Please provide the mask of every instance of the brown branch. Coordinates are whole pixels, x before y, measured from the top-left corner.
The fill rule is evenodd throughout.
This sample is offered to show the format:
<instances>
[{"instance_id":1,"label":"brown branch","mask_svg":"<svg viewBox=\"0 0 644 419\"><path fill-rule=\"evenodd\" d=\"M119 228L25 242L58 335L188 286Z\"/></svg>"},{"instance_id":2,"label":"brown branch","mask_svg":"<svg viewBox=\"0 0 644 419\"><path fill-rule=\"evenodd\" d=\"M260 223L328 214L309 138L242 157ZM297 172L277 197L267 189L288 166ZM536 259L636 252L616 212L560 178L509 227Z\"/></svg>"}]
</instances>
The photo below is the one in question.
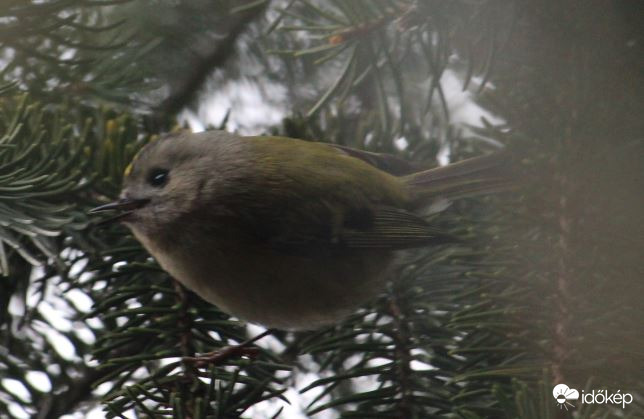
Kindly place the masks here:
<instances>
[{"instance_id":1,"label":"brown branch","mask_svg":"<svg viewBox=\"0 0 644 419\"><path fill-rule=\"evenodd\" d=\"M394 328L393 338L395 347L394 354L396 361L396 373L399 382L401 397L398 406L401 419L412 417L412 404L410 398L412 391L410 380L412 373L410 365L411 363L411 356L409 347L410 335L409 326L397 302L398 298L398 292L394 284L389 303L389 308L390 314L393 318Z\"/></svg>"},{"instance_id":2,"label":"brown branch","mask_svg":"<svg viewBox=\"0 0 644 419\"><path fill-rule=\"evenodd\" d=\"M192 327L192 320L188 312L190 305L190 296L187 291L177 280L173 279L173 284L176 292L179 305L179 311L178 315L179 321L179 326L182 331L180 342L180 347L183 358L195 355L195 350L192 341L193 337L191 329ZM179 385L178 391L183 393L188 386L192 387L198 383L198 372L194 366L184 361L183 363L184 379L182 384L174 383ZM181 397L181 402L183 406L183 411L188 413L187 417L190 418L193 416L193 393L189 392L190 396L187 401L184 397Z\"/></svg>"},{"instance_id":3,"label":"brown branch","mask_svg":"<svg viewBox=\"0 0 644 419\"><path fill-rule=\"evenodd\" d=\"M193 336L191 331L192 321L188 312L190 304L189 301L189 296L186 290L178 281L173 279L173 284L176 292L179 305L179 311L178 315L179 319L179 326L183 331L180 340L180 346L182 357L191 357L195 355L195 350L192 341ZM186 375L192 379L196 379L196 370L190 365L186 365L184 362Z\"/></svg>"},{"instance_id":4,"label":"brown branch","mask_svg":"<svg viewBox=\"0 0 644 419\"><path fill-rule=\"evenodd\" d=\"M227 35L213 45L211 49L200 55L187 67L191 70L178 80L170 93L155 109L155 119L160 122L177 113L193 100L204 83L216 68L222 67L234 53L237 40L247 27L265 11L269 3L267 2L232 15L231 21Z\"/></svg>"}]
</instances>

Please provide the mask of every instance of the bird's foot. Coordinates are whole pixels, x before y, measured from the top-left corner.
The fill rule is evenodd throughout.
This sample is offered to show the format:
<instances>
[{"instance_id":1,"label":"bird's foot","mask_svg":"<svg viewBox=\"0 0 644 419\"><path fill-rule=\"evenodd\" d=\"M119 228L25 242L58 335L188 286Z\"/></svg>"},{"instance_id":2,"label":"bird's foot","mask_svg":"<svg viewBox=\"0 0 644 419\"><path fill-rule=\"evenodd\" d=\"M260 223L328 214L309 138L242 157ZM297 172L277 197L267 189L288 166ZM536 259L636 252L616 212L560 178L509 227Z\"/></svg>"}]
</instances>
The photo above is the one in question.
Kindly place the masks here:
<instances>
[{"instance_id":1,"label":"bird's foot","mask_svg":"<svg viewBox=\"0 0 644 419\"><path fill-rule=\"evenodd\" d=\"M191 357L183 357L184 362L192 364L197 368L212 365L221 365L230 359L236 357L241 357L245 356L250 358L254 358L260 353L260 348L250 345L273 332L269 329L262 333L237 345L227 346L219 350L207 353L199 356Z\"/></svg>"},{"instance_id":2,"label":"bird's foot","mask_svg":"<svg viewBox=\"0 0 644 419\"><path fill-rule=\"evenodd\" d=\"M183 361L187 363L192 363L196 368L212 365L218 366L223 364L231 358L244 357L255 358L259 353L259 348L255 347L250 347L239 345L230 345L232 346L227 346L219 350L192 357L183 357Z\"/></svg>"}]
</instances>

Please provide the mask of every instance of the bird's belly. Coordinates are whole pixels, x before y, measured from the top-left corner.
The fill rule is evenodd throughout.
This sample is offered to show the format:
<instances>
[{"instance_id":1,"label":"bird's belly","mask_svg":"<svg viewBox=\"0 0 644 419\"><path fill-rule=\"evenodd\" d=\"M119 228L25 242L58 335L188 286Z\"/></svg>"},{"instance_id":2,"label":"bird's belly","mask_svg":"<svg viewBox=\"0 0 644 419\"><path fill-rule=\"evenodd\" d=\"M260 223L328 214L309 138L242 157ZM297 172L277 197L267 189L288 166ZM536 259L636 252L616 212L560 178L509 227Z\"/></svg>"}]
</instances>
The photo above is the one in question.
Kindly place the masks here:
<instances>
[{"instance_id":1,"label":"bird's belly","mask_svg":"<svg viewBox=\"0 0 644 419\"><path fill-rule=\"evenodd\" d=\"M288 330L300 330L313 329L339 320L382 291L392 259L390 252L373 251L339 255L306 257L275 252L256 252L240 254L224 251L204 257L194 253L155 255L163 268L198 295L228 313L245 320L271 327Z\"/></svg>"}]
</instances>

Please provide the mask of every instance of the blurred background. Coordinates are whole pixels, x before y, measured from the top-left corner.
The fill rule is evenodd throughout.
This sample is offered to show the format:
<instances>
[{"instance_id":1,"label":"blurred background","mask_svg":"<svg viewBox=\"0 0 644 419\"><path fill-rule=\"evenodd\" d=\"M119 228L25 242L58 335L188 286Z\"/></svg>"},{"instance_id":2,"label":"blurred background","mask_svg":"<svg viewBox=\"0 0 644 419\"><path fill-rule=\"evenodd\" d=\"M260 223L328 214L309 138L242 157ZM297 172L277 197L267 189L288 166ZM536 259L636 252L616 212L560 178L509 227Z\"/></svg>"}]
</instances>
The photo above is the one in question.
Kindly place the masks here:
<instances>
[{"instance_id":1,"label":"blurred background","mask_svg":"<svg viewBox=\"0 0 644 419\"><path fill-rule=\"evenodd\" d=\"M644 3L625 0L449 0L269 0L249 1L198 0L3 0L0 11L0 418L171 417L183 418L467 418L644 417L644 163ZM232 359L222 366L198 369L182 363L181 358L243 341L264 330L229 317L180 287L160 269L123 226L95 227L86 210L118 196L123 170L140 147L162 133L179 129L224 129L245 134L282 135L395 154L429 167L507 148L513 157L525 187L513 193L459 201L429 219L461 241L406 253L383 296L342 323L313 333L280 333L259 342L262 351L256 359ZM588 393L631 394L632 403L559 403L552 393L557 383Z\"/></svg>"}]
</instances>

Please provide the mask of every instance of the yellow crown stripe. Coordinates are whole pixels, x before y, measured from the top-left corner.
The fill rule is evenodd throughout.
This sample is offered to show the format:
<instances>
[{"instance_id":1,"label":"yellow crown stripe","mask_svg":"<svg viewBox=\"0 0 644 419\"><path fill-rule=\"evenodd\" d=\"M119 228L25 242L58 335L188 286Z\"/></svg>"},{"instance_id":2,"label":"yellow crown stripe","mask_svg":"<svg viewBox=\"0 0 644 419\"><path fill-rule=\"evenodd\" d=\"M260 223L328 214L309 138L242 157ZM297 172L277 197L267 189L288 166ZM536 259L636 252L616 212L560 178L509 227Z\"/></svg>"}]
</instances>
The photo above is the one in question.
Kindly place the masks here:
<instances>
[{"instance_id":1,"label":"yellow crown stripe","mask_svg":"<svg viewBox=\"0 0 644 419\"><path fill-rule=\"evenodd\" d=\"M142 150L146 147L141 147L133 157L131 161L127 166L124 171L123 174L124 177L128 177L131 173L134 165L141 154ZM156 135L152 135L149 139L148 144L153 142L159 139L159 135L154 134Z\"/></svg>"}]
</instances>

